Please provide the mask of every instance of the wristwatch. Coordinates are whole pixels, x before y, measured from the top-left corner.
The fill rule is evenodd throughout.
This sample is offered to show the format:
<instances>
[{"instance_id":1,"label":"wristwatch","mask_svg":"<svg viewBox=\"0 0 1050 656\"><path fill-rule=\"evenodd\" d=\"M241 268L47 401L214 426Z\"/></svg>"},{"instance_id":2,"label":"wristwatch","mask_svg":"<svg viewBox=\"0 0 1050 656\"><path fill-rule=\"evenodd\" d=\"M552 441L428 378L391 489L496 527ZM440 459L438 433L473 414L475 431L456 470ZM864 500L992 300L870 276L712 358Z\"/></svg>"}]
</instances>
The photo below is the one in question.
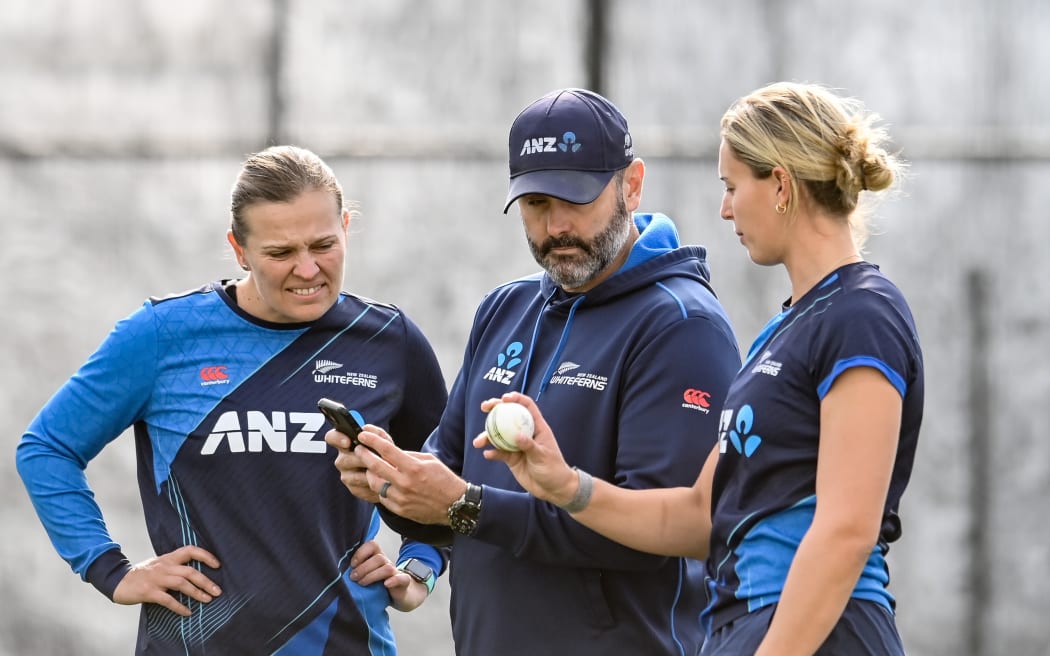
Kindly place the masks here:
<instances>
[{"instance_id":1,"label":"wristwatch","mask_svg":"<svg viewBox=\"0 0 1050 656\"><path fill-rule=\"evenodd\" d=\"M410 558L397 565L397 569L408 574L415 580L424 584L429 594L433 591L436 583L436 576L432 568L422 561L415 558Z\"/></svg>"},{"instance_id":2,"label":"wristwatch","mask_svg":"<svg viewBox=\"0 0 1050 656\"><path fill-rule=\"evenodd\" d=\"M482 487L468 482L464 495L449 507L447 513L451 529L457 533L468 536L473 535L476 530L481 507Z\"/></svg>"}]
</instances>

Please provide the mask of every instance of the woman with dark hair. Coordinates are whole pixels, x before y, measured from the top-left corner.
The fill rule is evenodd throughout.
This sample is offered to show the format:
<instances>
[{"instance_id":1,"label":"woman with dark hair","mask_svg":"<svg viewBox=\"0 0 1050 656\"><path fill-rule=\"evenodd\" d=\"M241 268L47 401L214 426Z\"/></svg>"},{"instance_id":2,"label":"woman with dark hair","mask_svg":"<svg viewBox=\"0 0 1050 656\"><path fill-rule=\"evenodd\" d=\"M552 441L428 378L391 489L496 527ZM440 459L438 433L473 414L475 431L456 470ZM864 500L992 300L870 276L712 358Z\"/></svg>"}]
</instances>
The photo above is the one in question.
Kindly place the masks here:
<instances>
[{"instance_id":1,"label":"woman with dark hair","mask_svg":"<svg viewBox=\"0 0 1050 656\"><path fill-rule=\"evenodd\" d=\"M428 545L404 542L395 567L374 540L380 525L374 505L351 496L331 466L335 451L325 445L326 422L316 403L322 396L342 400L360 420L390 427L407 448L418 448L438 422L448 394L433 350L416 325L397 308L341 291L351 215L332 170L314 152L282 145L249 156L233 186L229 241L245 277L217 281L183 294L152 299L117 325L93 356L64 384L33 420L17 448L18 470L55 548L76 572L116 603L142 606L137 654L391 654L396 651L386 609L412 610L423 602L445 564L445 554ZM84 474L88 462L129 427L135 428L141 500L155 556L133 565L110 535Z\"/></svg>"}]
</instances>

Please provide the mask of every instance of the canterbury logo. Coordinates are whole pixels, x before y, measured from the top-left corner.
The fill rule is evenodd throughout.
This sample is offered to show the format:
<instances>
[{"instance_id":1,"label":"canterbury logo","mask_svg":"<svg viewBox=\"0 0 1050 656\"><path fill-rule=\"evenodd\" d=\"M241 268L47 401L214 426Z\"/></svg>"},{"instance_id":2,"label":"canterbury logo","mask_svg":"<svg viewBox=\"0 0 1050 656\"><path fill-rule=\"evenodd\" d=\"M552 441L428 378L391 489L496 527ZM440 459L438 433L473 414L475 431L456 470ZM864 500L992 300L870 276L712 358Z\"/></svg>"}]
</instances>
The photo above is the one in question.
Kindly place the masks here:
<instances>
[{"instance_id":1,"label":"canterbury logo","mask_svg":"<svg viewBox=\"0 0 1050 656\"><path fill-rule=\"evenodd\" d=\"M710 408L710 393L691 388L686 390L683 395L684 400L687 404L699 406L703 408Z\"/></svg>"},{"instance_id":2,"label":"canterbury logo","mask_svg":"<svg viewBox=\"0 0 1050 656\"><path fill-rule=\"evenodd\" d=\"M220 366L213 366L205 367L200 370L200 379L207 382L214 381L220 381L227 380L228 376L226 373L226 366Z\"/></svg>"},{"instance_id":3,"label":"canterbury logo","mask_svg":"<svg viewBox=\"0 0 1050 656\"><path fill-rule=\"evenodd\" d=\"M315 363L315 367L314 374L320 373L323 374L342 367L342 364L328 360L317 360Z\"/></svg>"}]
</instances>

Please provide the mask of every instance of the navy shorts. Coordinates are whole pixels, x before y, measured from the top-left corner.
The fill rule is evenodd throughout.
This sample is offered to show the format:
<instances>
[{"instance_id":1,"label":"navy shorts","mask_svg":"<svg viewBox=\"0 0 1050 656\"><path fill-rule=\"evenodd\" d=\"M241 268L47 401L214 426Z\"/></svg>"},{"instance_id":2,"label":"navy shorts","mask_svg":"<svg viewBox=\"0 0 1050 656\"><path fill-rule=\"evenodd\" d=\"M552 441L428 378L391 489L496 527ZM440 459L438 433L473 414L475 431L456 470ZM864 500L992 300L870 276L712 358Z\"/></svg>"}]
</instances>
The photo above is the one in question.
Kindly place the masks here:
<instances>
[{"instance_id":1,"label":"navy shorts","mask_svg":"<svg viewBox=\"0 0 1050 656\"><path fill-rule=\"evenodd\" d=\"M895 622L893 614L880 604L866 600L850 599L840 619L822 646L815 652L815 656L904 656L904 650ZM748 614L721 627L708 638L697 653L706 656L742 656L754 654L766 633L776 608L774 604Z\"/></svg>"}]
</instances>

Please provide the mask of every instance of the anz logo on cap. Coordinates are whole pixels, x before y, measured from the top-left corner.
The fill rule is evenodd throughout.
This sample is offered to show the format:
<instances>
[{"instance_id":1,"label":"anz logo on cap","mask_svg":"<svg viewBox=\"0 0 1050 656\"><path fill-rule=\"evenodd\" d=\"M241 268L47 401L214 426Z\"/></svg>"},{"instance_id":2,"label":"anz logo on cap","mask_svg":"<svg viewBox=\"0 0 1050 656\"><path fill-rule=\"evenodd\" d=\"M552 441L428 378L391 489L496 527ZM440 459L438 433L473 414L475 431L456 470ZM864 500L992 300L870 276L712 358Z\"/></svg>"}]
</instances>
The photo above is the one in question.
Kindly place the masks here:
<instances>
[{"instance_id":1,"label":"anz logo on cap","mask_svg":"<svg viewBox=\"0 0 1050 656\"><path fill-rule=\"evenodd\" d=\"M572 132L567 132L562 136L563 142L557 144L558 149L564 152L571 150L571 152L576 152L582 148L582 144L576 142L576 135Z\"/></svg>"},{"instance_id":2,"label":"anz logo on cap","mask_svg":"<svg viewBox=\"0 0 1050 656\"><path fill-rule=\"evenodd\" d=\"M525 139L522 147L519 156L529 155L538 153L577 152L584 146L577 142L577 138L574 132L569 131L563 134L560 143L557 137L544 137Z\"/></svg>"}]
</instances>

